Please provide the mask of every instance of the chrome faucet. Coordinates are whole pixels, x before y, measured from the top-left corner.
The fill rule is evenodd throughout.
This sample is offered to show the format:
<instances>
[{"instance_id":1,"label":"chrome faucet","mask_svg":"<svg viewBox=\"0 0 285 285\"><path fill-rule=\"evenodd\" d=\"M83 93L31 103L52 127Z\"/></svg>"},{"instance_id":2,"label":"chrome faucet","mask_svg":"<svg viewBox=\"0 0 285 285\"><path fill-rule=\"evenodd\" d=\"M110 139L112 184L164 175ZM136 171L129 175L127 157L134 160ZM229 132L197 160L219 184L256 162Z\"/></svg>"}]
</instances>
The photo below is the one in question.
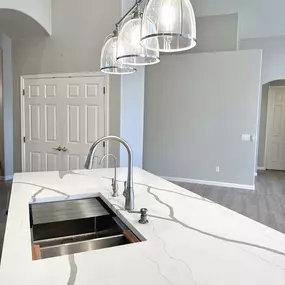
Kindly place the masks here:
<instances>
[{"instance_id":1,"label":"chrome faucet","mask_svg":"<svg viewBox=\"0 0 285 285\"><path fill-rule=\"evenodd\" d=\"M124 195L126 199L125 202L125 209L131 211L129 210L134 210L134 199L133 178L133 166L132 151L130 145L123 139L119 137L115 136L107 136L97 140L91 147L85 164L85 169L92 169L92 166L95 153L97 146L102 142L110 140L114 140L119 142L124 145L128 153L128 170L127 181L125 184Z\"/></svg>"},{"instance_id":2,"label":"chrome faucet","mask_svg":"<svg viewBox=\"0 0 285 285\"><path fill-rule=\"evenodd\" d=\"M116 157L112 154L107 153L107 154L104 155L101 159L99 163L101 165L104 159L108 157L109 156L113 158L114 162L114 179L113 177L112 181L113 197L117 197L119 196L118 191L118 185L116 177L117 177L116 173L117 167L117 161Z\"/></svg>"}]
</instances>

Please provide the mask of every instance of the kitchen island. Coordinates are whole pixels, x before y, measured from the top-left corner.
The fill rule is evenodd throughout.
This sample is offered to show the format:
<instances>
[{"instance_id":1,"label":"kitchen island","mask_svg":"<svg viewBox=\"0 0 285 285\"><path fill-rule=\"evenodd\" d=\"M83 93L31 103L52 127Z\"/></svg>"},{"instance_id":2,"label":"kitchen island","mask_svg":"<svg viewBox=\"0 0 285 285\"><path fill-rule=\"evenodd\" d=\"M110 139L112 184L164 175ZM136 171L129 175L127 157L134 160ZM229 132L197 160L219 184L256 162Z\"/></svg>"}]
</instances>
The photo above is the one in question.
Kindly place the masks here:
<instances>
[{"instance_id":1,"label":"kitchen island","mask_svg":"<svg viewBox=\"0 0 285 285\"><path fill-rule=\"evenodd\" d=\"M119 183L119 197L112 197L111 181L113 173L112 169L85 170L77 171L15 174L13 183L0 270L0 285L60 285L64 284L91 285L99 284L150 285L170 284L185 285L285 285L285 235L232 211L138 168L134 168L135 211L129 212L124 209L125 199L122 194L123 190L123 183L126 179L127 169L119 167L117 175ZM35 201L49 201L61 198L67 200L77 195L94 195L100 192L111 208L131 224L146 240L138 243L33 261L32 258L30 222L29 213L29 203ZM140 208L148 208L149 224L140 224L138 221Z\"/></svg>"}]
</instances>

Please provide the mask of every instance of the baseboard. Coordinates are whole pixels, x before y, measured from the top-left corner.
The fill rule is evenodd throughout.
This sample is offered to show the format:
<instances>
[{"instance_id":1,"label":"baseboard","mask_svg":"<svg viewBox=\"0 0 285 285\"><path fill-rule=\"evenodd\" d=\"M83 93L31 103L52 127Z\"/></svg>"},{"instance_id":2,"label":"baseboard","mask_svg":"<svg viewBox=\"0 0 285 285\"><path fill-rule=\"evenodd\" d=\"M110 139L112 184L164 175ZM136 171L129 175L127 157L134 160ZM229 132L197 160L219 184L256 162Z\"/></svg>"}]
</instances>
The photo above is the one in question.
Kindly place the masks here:
<instances>
[{"instance_id":1,"label":"baseboard","mask_svg":"<svg viewBox=\"0 0 285 285\"><path fill-rule=\"evenodd\" d=\"M5 181L12 180L13 179L13 175L8 175L10 176L0 176L0 180Z\"/></svg>"},{"instance_id":2,"label":"baseboard","mask_svg":"<svg viewBox=\"0 0 285 285\"><path fill-rule=\"evenodd\" d=\"M257 169L261 171L265 171L267 169L264 167L258 167Z\"/></svg>"},{"instance_id":3,"label":"baseboard","mask_svg":"<svg viewBox=\"0 0 285 285\"><path fill-rule=\"evenodd\" d=\"M214 181L210 181L191 179L186 178L170 177L161 177L163 178L170 181L175 182L180 182L196 184L200 184L212 186L216 186L230 188L235 188L249 190L255 190L255 186L253 185L246 185L230 183L220 182Z\"/></svg>"}]
</instances>

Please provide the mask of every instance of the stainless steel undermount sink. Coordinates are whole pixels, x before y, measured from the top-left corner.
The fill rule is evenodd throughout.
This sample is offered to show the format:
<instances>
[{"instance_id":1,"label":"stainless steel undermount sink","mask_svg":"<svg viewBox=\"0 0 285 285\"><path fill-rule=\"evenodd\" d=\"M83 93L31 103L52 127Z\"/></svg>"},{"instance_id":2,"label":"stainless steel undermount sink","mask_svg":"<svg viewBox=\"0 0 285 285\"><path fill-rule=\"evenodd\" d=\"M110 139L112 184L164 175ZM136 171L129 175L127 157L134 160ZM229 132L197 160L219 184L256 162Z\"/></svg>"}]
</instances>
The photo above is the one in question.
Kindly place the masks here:
<instances>
[{"instance_id":1,"label":"stainless steel undermount sink","mask_svg":"<svg viewBox=\"0 0 285 285\"><path fill-rule=\"evenodd\" d=\"M96 197L78 198L66 200L47 202L38 202L29 204L30 214L30 223L32 244L33 260L42 259L71 254L124 245L126 244L140 242L146 239L133 229L131 230L127 222L118 217L114 212L107 204L99 194Z\"/></svg>"}]
</instances>

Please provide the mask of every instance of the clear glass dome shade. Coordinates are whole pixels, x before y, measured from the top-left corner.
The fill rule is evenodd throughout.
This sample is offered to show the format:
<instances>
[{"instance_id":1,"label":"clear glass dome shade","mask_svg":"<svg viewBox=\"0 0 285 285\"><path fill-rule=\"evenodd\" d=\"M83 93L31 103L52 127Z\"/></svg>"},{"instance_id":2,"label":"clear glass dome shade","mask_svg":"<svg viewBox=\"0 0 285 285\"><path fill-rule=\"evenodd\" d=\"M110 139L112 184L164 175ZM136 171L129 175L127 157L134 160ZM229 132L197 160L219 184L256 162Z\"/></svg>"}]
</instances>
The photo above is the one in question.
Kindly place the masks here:
<instances>
[{"instance_id":1,"label":"clear glass dome shade","mask_svg":"<svg viewBox=\"0 0 285 285\"><path fill-rule=\"evenodd\" d=\"M107 40L102 49L101 56L101 71L108 74L130 74L136 72L135 68L129 66L125 66L117 62L117 58L116 60L117 55L118 37L114 36Z\"/></svg>"},{"instance_id":2,"label":"clear glass dome shade","mask_svg":"<svg viewBox=\"0 0 285 285\"><path fill-rule=\"evenodd\" d=\"M196 22L193 8L189 0L149 0L146 6L143 16L141 38L141 45L148 49L155 50L158 40L159 51L166 52L176 52L190 49L196 46Z\"/></svg>"},{"instance_id":3,"label":"clear glass dome shade","mask_svg":"<svg viewBox=\"0 0 285 285\"><path fill-rule=\"evenodd\" d=\"M152 50L147 49L141 46L141 30L142 18L135 18L126 22L123 26L119 34L118 39L117 61L121 64L134 65L150 65L158 63L160 61L159 57L158 44L157 40L153 42L153 43L156 48Z\"/></svg>"}]
</instances>

